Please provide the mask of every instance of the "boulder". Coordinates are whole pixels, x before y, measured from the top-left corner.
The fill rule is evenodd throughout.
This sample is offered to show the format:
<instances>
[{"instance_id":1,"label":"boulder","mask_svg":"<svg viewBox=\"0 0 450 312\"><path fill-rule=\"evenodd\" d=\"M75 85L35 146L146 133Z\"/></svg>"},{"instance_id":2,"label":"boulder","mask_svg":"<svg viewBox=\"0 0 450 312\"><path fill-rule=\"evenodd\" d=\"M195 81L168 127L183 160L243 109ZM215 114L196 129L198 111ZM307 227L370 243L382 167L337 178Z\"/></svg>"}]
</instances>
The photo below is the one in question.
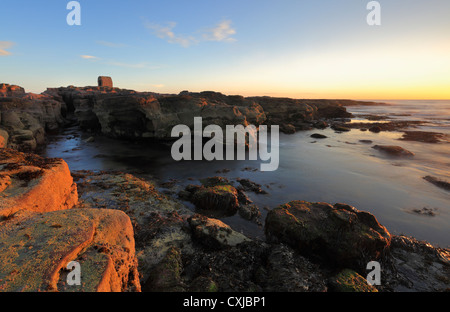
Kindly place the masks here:
<instances>
[{"instance_id":1,"label":"boulder","mask_svg":"<svg viewBox=\"0 0 450 312\"><path fill-rule=\"evenodd\" d=\"M24 88L21 87L16 85L12 85L4 83L0 83L0 97L7 97L16 96L20 96L25 94L25 92Z\"/></svg>"},{"instance_id":2,"label":"boulder","mask_svg":"<svg viewBox=\"0 0 450 312\"><path fill-rule=\"evenodd\" d=\"M379 224L376 218L368 212L359 211L353 207L343 204L332 205L325 203L313 203L302 201L295 201L279 206L268 213L265 226L266 237L270 241L276 241L288 244L303 254L326 262L339 267L362 268L370 261L378 259L390 245L391 236L384 226Z\"/></svg>"},{"instance_id":3,"label":"boulder","mask_svg":"<svg viewBox=\"0 0 450 312\"><path fill-rule=\"evenodd\" d=\"M334 124L330 127L337 132L348 132L352 130L346 126L339 124Z\"/></svg>"},{"instance_id":4,"label":"boulder","mask_svg":"<svg viewBox=\"0 0 450 312\"><path fill-rule=\"evenodd\" d=\"M154 183L148 178L144 180L127 173L117 172L102 172L78 171L72 173L78 186L79 200L77 207L82 208L112 209L124 211L129 217L134 228L136 247L136 255L138 259L138 268L142 285L144 285L156 266L161 262L172 247L180 248L184 253L188 253L191 248L191 235L185 229L186 219L193 214L188 208L158 192Z\"/></svg>"},{"instance_id":5,"label":"boulder","mask_svg":"<svg viewBox=\"0 0 450 312\"><path fill-rule=\"evenodd\" d=\"M140 291L134 244L133 229L130 220L123 212L103 209L72 209L68 210L49 212L45 214L24 212L10 220L3 221L0 225L0 291L9 292L31 292L50 291L117 292L133 290ZM80 264L81 285L69 285L66 265L72 261L76 261Z\"/></svg>"},{"instance_id":6,"label":"boulder","mask_svg":"<svg viewBox=\"0 0 450 312\"><path fill-rule=\"evenodd\" d=\"M1 141L7 141L7 147L29 152L34 151L36 147L45 143L45 135L46 131L55 131L62 125L67 124L68 121L62 116L63 112L64 103L52 96L47 94L38 94L21 92L12 92L0 93L0 130L8 132L9 140L0 139L0 146L2 145ZM5 136L0 134L4 138Z\"/></svg>"},{"instance_id":7,"label":"boulder","mask_svg":"<svg viewBox=\"0 0 450 312\"><path fill-rule=\"evenodd\" d=\"M67 164L61 159L51 159L43 158L33 154L28 154L9 149L0 149L0 173L2 184L0 188L0 217L7 217L12 215L19 211L47 212L72 208L78 202L77 189L70 172Z\"/></svg>"},{"instance_id":8,"label":"boulder","mask_svg":"<svg viewBox=\"0 0 450 312\"><path fill-rule=\"evenodd\" d=\"M236 188L230 185L215 185L217 186L205 187L201 187L196 190L191 199L191 200L199 210L213 211L217 211L228 215L233 215L237 212L239 207L238 194Z\"/></svg>"},{"instance_id":9,"label":"boulder","mask_svg":"<svg viewBox=\"0 0 450 312\"><path fill-rule=\"evenodd\" d=\"M370 132L377 133L381 132L382 130L380 126L373 126L368 129Z\"/></svg>"},{"instance_id":10,"label":"boulder","mask_svg":"<svg viewBox=\"0 0 450 312\"><path fill-rule=\"evenodd\" d=\"M310 136L311 138L322 139L328 138L327 136L322 134L316 133L315 133Z\"/></svg>"},{"instance_id":11,"label":"boulder","mask_svg":"<svg viewBox=\"0 0 450 312\"><path fill-rule=\"evenodd\" d=\"M240 233L233 230L226 224L219 220L210 218L200 215L194 215L188 219L189 224L194 238L200 243L205 246L212 249L221 249L227 247L232 247L242 243L250 241L247 237Z\"/></svg>"},{"instance_id":12,"label":"boulder","mask_svg":"<svg viewBox=\"0 0 450 312\"><path fill-rule=\"evenodd\" d=\"M407 157L414 156L414 153L411 152L399 146L381 145L376 145L371 148L378 150L387 154L391 156L402 157Z\"/></svg>"},{"instance_id":13,"label":"boulder","mask_svg":"<svg viewBox=\"0 0 450 312\"><path fill-rule=\"evenodd\" d=\"M415 141L429 143L438 143L443 141L445 137L445 134L436 132L416 131L404 131L403 137L399 139L401 140L408 141Z\"/></svg>"}]
</instances>

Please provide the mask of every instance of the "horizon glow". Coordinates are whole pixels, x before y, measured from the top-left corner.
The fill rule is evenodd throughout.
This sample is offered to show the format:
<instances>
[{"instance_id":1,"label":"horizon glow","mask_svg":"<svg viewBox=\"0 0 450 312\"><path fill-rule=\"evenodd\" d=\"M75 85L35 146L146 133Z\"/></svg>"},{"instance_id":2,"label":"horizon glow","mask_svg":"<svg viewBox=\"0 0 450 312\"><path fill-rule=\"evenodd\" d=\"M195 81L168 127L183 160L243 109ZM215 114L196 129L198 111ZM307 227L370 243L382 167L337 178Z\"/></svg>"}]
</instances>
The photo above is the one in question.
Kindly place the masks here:
<instances>
[{"instance_id":1,"label":"horizon glow","mask_svg":"<svg viewBox=\"0 0 450 312\"><path fill-rule=\"evenodd\" d=\"M386 99L450 99L450 2L443 0L413 0L381 1L381 26L369 26L366 21L368 1L345 0L289 1L250 0L245 2L233 0L225 2L202 0L187 3L180 0L167 3L160 1L140 1L126 2L99 0L90 1L79 0L81 7L81 26L69 26L66 22L68 1L50 0L44 4L34 1L16 0L3 6L0 12L0 27L4 30L0 36L0 83L16 84L25 88L27 92L42 93L47 87L74 86L95 86L98 75L111 76L115 87L161 93L177 94L184 90L196 92L208 90L246 96L270 96L299 98Z\"/></svg>"}]
</instances>

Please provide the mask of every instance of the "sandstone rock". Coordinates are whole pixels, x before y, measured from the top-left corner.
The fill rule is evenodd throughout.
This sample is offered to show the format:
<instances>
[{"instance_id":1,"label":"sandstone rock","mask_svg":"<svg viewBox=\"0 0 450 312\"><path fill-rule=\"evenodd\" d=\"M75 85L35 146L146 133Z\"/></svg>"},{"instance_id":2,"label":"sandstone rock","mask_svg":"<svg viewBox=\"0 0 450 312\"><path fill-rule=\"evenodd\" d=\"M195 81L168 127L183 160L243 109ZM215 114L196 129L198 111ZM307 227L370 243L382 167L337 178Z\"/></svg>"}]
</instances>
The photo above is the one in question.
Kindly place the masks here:
<instances>
[{"instance_id":1,"label":"sandstone rock","mask_svg":"<svg viewBox=\"0 0 450 312\"><path fill-rule=\"evenodd\" d=\"M368 284L366 279L353 270L348 269L344 269L331 279L332 291L341 292L379 292L374 286Z\"/></svg>"},{"instance_id":2,"label":"sandstone rock","mask_svg":"<svg viewBox=\"0 0 450 312\"><path fill-rule=\"evenodd\" d=\"M351 131L351 129L345 126L338 124L334 124L330 127L337 132L347 132Z\"/></svg>"},{"instance_id":3,"label":"sandstone rock","mask_svg":"<svg viewBox=\"0 0 450 312\"><path fill-rule=\"evenodd\" d=\"M372 148L383 152L389 155L394 156L404 156L408 157L410 156L414 156L414 153L411 152L399 146L378 145L376 145L372 147Z\"/></svg>"},{"instance_id":4,"label":"sandstone rock","mask_svg":"<svg viewBox=\"0 0 450 312\"><path fill-rule=\"evenodd\" d=\"M45 212L72 208L78 202L77 190L67 165L62 159L48 159L42 158L36 155L22 153L9 149L0 149L0 175L9 181L2 189L0 193L0 216L5 217L10 216L21 210L39 212Z\"/></svg>"},{"instance_id":5,"label":"sandstone rock","mask_svg":"<svg viewBox=\"0 0 450 312\"><path fill-rule=\"evenodd\" d=\"M230 227L219 220L205 217L200 215L195 215L188 219L194 238L200 243L204 245L209 248L215 249L219 249L227 247L232 247L250 240L242 234L235 231L230 228Z\"/></svg>"},{"instance_id":6,"label":"sandstone rock","mask_svg":"<svg viewBox=\"0 0 450 312\"><path fill-rule=\"evenodd\" d=\"M278 207L269 212L266 218L265 232L269 241L280 241L288 244L303 254L313 258L317 258L335 265L356 268L364 267L369 261L378 259L390 245L390 235L386 228L380 225L374 216L367 212L359 211L353 207L342 204L330 205L326 203L311 203L303 201L293 201Z\"/></svg>"},{"instance_id":7,"label":"sandstone rock","mask_svg":"<svg viewBox=\"0 0 450 312\"><path fill-rule=\"evenodd\" d=\"M25 94L25 90L21 87L16 85L12 85L4 83L1 83L0 86L0 97L8 97L15 96L20 95L18 96Z\"/></svg>"},{"instance_id":8,"label":"sandstone rock","mask_svg":"<svg viewBox=\"0 0 450 312\"><path fill-rule=\"evenodd\" d=\"M6 148L8 143L9 135L7 131L0 129L0 148Z\"/></svg>"},{"instance_id":9,"label":"sandstone rock","mask_svg":"<svg viewBox=\"0 0 450 312\"><path fill-rule=\"evenodd\" d=\"M0 225L0 290L7 292L66 291L102 292L135 290L140 291L134 247L133 229L130 220L124 213L119 211L91 209L73 209L61 211L49 212L44 214L32 213L24 213L11 220L3 221ZM81 286L71 286L66 283L67 277L66 265L72 261L76 261L80 264L81 274Z\"/></svg>"},{"instance_id":10,"label":"sandstone rock","mask_svg":"<svg viewBox=\"0 0 450 312\"><path fill-rule=\"evenodd\" d=\"M98 79L98 86L101 87L106 87L113 88L113 83L111 77L101 76L99 76Z\"/></svg>"},{"instance_id":11,"label":"sandstone rock","mask_svg":"<svg viewBox=\"0 0 450 312\"><path fill-rule=\"evenodd\" d=\"M227 125L279 125L281 130L287 133L292 133L298 130L311 129L311 122L316 118L333 116L333 118L349 116L342 102L331 100L300 100L283 98L229 96L216 92L209 91L197 93L182 92L178 95L161 95L149 92L139 92L114 88L106 89L99 87L86 87L82 88L69 87L56 89L48 89L45 94L51 94L56 98L62 98L68 107L74 110L80 124L83 128L98 131L108 136L132 139L141 138L147 139L151 138L170 139L172 129L175 125L184 124L192 128L194 117L202 117L205 125L215 124L223 127Z\"/></svg>"},{"instance_id":12,"label":"sandstone rock","mask_svg":"<svg viewBox=\"0 0 450 312\"><path fill-rule=\"evenodd\" d=\"M66 124L67 120L62 116L63 106L63 102L57 100L52 96L48 95L27 93L21 91L19 92L10 92L4 93L4 97L0 96L0 128L9 134L9 139L6 146L23 151L33 151L36 147L45 143L45 135L46 131L55 131L62 125ZM27 132L26 137L19 132Z\"/></svg>"},{"instance_id":13,"label":"sandstone rock","mask_svg":"<svg viewBox=\"0 0 450 312\"><path fill-rule=\"evenodd\" d=\"M136 253L138 260L141 283L145 284L154 268L164 259L168 251L173 247L179 248L185 254L192 252L191 248L192 242L191 235L185 229L186 219L193 214L188 208L158 192L154 183L149 180L143 180L132 175L120 172L101 172L79 171L73 173L74 178L78 185L78 190L80 201L77 207L84 208L97 208L122 210L129 216L134 227L136 247Z\"/></svg>"},{"instance_id":14,"label":"sandstone rock","mask_svg":"<svg viewBox=\"0 0 450 312\"><path fill-rule=\"evenodd\" d=\"M316 101L315 105L317 108L317 113L316 115L320 118L325 118L329 119L336 118L350 118L354 116L351 113L347 112L346 108L344 106L332 105L331 105L327 103L320 104Z\"/></svg>"}]
</instances>

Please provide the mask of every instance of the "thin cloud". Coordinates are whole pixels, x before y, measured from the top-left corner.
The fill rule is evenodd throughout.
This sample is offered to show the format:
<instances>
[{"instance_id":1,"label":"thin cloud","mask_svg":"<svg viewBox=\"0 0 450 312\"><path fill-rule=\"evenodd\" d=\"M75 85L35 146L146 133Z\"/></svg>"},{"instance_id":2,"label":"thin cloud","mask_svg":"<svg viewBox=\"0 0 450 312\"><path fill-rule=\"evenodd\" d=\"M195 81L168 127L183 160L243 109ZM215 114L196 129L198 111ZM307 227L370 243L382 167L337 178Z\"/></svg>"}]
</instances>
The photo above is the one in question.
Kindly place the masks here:
<instances>
[{"instance_id":1,"label":"thin cloud","mask_svg":"<svg viewBox=\"0 0 450 312\"><path fill-rule=\"evenodd\" d=\"M145 27L150 30L159 38L167 40L167 42L171 43L178 44L184 47L188 47L192 44L198 41L192 36L187 36L175 34L173 30L176 26L176 22L170 22L165 25L160 25L155 23L145 22Z\"/></svg>"},{"instance_id":2,"label":"thin cloud","mask_svg":"<svg viewBox=\"0 0 450 312\"><path fill-rule=\"evenodd\" d=\"M81 58L86 59L93 60L97 60L101 58L95 57L97 56L87 55L80 55Z\"/></svg>"},{"instance_id":3,"label":"thin cloud","mask_svg":"<svg viewBox=\"0 0 450 312\"><path fill-rule=\"evenodd\" d=\"M7 49L11 48L15 43L10 41L0 41L0 56L7 56L13 54L5 49Z\"/></svg>"},{"instance_id":4,"label":"thin cloud","mask_svg":"<svg viewBox=\"0 0 450 312\"><path fill-rule=\"evenodd\" d=\"M151 84L150 86L154 88L159 88L157 89L163 88L166 86L163 84Z\"/></svg>"},{"instance_id":5,"label":"thin cloud","mask_svg":"<svg viewBox=\"0 0 450 312\"><path fill-rule=\"evenodd\" d=\"M235 29L231 27L231 20L225 20L216 25L215 27L207 29L205 33L203 35L203 39L207 41L219 41L232 42L236 41L236 39L231 37L236 34L236 30Z\"/></svg>"},{"instance_id":6,"label":"thin cloud","mask_svg":"<svg viewBox=\"0 0 450 312\"><path fill-rule=\"evenodd\" d=\"M99 40L101 41L96 41L97 44L108 47L114 48L118 48L127 47L127 45L125 44L120 43L116 43L105 41L103 41Z\"/></svg>"}]
</instances>

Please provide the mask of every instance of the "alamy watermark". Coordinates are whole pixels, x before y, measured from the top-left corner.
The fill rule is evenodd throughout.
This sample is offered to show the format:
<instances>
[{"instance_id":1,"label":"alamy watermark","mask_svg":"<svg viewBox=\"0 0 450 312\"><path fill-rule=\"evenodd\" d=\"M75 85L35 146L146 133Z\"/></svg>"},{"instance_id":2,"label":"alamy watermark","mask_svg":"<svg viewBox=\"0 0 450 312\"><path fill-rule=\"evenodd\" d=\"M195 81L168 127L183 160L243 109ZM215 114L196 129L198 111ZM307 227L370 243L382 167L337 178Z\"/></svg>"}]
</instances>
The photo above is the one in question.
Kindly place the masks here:
<instances>
[{"instance_id":1,"label":"alamy watermark","mask_svg":"<svg viewBox=\"0 0 450 312\"><path fill-rule=\"evenodd\" d=\"M368 274L366 279L368 284L374 286L380 286L381 284L381 266L379 262L375 261L372 261L367 264L366 269L367 270L371 270Z\"/></svg>"},{"instance_id":2,"label":"alamy watermark","mask_svg":"<svg viewBox=\"0 0 450 312\"><path fill-rule=\"evenodd\" d=\"M71 1L67 3L66 9L71 11L67 14L66 21L69 26L81 26L81 5L79 1ZM381 26L381 4L377 1L371 1L367 4L366 8L370 11L366 19L368 26Z\"/></svg>"},{"instance_id":3,"label":"alamy watermark","mask_svg":"<svg viewBox=\"0 0 450 312\"><path fill-rule=\"evenodd\" d=\"M274 171L278 169L279 163L279 126L275 125L271 126L269 131L267 125L260 125L258 129L255 125L242 126L244 125L226 125L225 131L218 125L208 125L203 130L202 117L195 117L193 131L186 125L178 125L173 128L171 134L172 137L181 137L172 145L171 154L173 159L177 161L184 160L246 160L247 151L248 149L248 159L254 161L259 159L264 162L260 165L260 171ZM204 138L209 139L205 144L202 143Z\"/></svg>"},{"instance_id":4,"label":"alamy watermark","mask_svg":"<svg viewBox=\"0 0 450 312\"><path fill-rule=\"evenodd\" d=\"M367 16L367 24L370 26L380 26L381 24L381 4L377 1L370 1L367 5L367 10L371 10Z\"/></svg>"},{"instance_id":5,"label":"alamy watermark","mask_svg":"<svg viewBox=\"0 0 450 312\"><path fill-rule=\"evenodd\" d=\"M76 261L72 261L67 264L66 269L70 271L67 276L66 281L67 285L72 286L80 286L81 284L81 265Z\"/></svg>"},{"instance_id":6,"label":"alamy watermark","mask_svg":"<svg viewBox=\"0 0 450 312\"><path fill-rule=\"evenodd\" d=\"M81 6L79 2L77 1L71 1L67 4L66 9L68 10L72 10L67 14L66 21L69 26L73 26L75 25L80 26L81 24Z\"/></svg>"}]
</instances>

